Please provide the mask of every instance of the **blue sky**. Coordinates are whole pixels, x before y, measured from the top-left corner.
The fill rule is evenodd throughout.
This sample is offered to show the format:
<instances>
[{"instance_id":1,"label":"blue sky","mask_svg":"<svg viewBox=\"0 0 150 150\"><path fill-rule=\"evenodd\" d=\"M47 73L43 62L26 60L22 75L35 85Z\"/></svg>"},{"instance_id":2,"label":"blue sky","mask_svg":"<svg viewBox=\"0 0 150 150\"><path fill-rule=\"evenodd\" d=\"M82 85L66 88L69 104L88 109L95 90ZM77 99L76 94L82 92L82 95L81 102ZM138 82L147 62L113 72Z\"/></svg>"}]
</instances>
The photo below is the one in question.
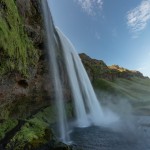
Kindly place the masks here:
<instances>
[{"instance_id":1,"label":"blue sky","mask_svg":"<svg viewBox=\"0 0 150 150\"><path fill-rule=\"evenodd\" d=\"M93 58L104 60L104 62L108 65L116 64L123 67L133 70L137 70L141 71L145 75L150 76L150 0L49 0L51 10L55 25L58 26L71 41L79 53L83 52Z\"/></svg>"}]
</instances>

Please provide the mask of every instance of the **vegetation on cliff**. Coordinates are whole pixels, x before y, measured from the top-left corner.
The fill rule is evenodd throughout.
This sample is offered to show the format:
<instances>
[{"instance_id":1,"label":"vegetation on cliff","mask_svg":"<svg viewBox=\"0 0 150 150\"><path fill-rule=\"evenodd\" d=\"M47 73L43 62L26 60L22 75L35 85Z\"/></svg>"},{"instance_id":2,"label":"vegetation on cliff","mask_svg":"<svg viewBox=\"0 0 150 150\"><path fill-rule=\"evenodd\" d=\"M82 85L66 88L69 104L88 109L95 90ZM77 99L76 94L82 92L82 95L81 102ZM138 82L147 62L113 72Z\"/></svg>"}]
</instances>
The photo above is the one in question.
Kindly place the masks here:
<instances>
[{"instance_id":1,"label":"vegetation on cliff","mask_svg":"<svg viewBox=\"0 0 150 150\"><path fill-rule=\"evenodd\" d=\"M89 75L89 76L92 80L93 81L99 79L106 79L111 81L118 78L122 78L129 79L135 77L143 78L147 78L148 77L144 77L143 74L138 71L130 70L126 69L122 67L120 67L117 65L107 66L102 60L98 60L90 58L90 57L83 53L81 54L80 55L81 59Z\"/></svg>"},{"instance_id":2,"label":"vegetation on cliff","mask_svg":"<svg viewBox=\"0 0 150 150\"><path fill-rule=\"evenodd\" d=\"M42 30L42 25L39 21L41 20L41 16L35 7L39 7L37 5L33 5L32 2L37 3L34 1L28 1L32 7L32 10L29 9L31 15L26 16L26 19L23 15L25 11L21 14L23 7L27 9L25 5L27 1L18 0L0 0L0 110L1 108L0 117L0 149L11 149L15 150L32 149L36 149L44 146L45 144L52 143L47 149L58 146L67 147L59 143L53 134L49 124L56 122L56 112L54 112L54 105L50 106L49 98L47 93L43 86L44 78L46 81L48 75L47 66L43 66L44 61L43 57L39 63L39 49L42 48L43 37L40 31ZM38 31L35 29L41 29ZM50 86L48 86L48 87L50 91ZM38 22L37 24L34 22Z\"/></svg>"},{"instance_id":3,"label":"vegetation on cliff","mask_svg":"<svg viewBox=\"0 0 150 150\"><path fill-rule=\"evenodd\" d=\"M102 103L107 104L115 103L116 104L120 102L121 100L129 102L133 108L134 113L140 113L149 114L150 112L150 99L149 95L150 91L150 80L148 77L144 77L143 74L138 71L134 71L126 69L127 68L120 67L117 65L108 66L101 60L96 60L91 58L85 54L80 54L80 56L84 65L93 84L93 85L97 92L97 94Z\"/></svg>"},{"instance_id":4,"label":"vegetation on cliff","mask_svg":"<svg viewBox=\"0 0 150 150\"><path fill-rule=\"evenodd\" d=\"M14 71L19 72L26 76L27 76L31 67L37 63L38 53L38 52L33 45L32 41L30 40L24 30L24 26L22 22L24 20L20 16L18 12L18 10L14 0L0 0L0 59L0 75L3 75L9 72L10 72Z\"/></svg>"},{"instance_id":5,"label":"vegetation on cliff","mask_svg":"<svg viewBox=\"0 0 150 150\"><path fill-rule=\"evenodd\" d=\"M18 150L28 149L30 150L39 149L44 147L56 149L70 150L71 148L59 142L54 135L50 125L56 122L56 111L53 104L54 94L53 96L54 90L48 72L48 68L45 64L49 61L44 57L43 46L43 41L41 17L37 8L37 1L33 0L0 0L0 78L0 119L0 148ZM149 88L150 83L148 79L145 79L141 73L132 71L116 66L107 66L103 61L92 59L85 54L81 54L82 61L96 89L99 89L114 95L119 93L120 95L131 99L136 108L145 109L149 111L149 97L147 93L150 92ZM67 114L70 118L74 115L72 105L71 103L67 103L66 110L67 108ZM25 2L29 2L31 9L28 9L26 16L25 14L25 7L21 13L22 6L26 7ZM70 98L70 92L68 88L63 90L69 98L66 101ZM62 68L62 75L64 79L64 83L66 84L65 75ZM42 56L38 60L39 54L39 49L41 50ZM137 105L136 100L141 101L141 106ZM10 76L7 74L12 74L14 73L18 74ZM25 78L31 73L32 74L29 78ZM140 100L145 96L144 102ZM142 92L142 95L135 93ZM133 77L138 77L138 79L132 78ZM1 78L5 76L5 78ZM18 1L18 8L17 4Z\"/></svg>"},{"instance_id":6,"label":"vegetation on cliff","mask_svg":"<svg viewBox=\"0 0 150 150\"><path fill-rule=\"evenodd\" d=\"M112 81L104 79L97 79L97 80L93 82L94 87L97 93L97 95L101 101L101 103L103 103L107 105L112 104L112 103L116 105L117 109L121 106L117 106L120 102L126 103L126 101L132 108L132 112L136 114L140 114L149 115L150 113L150 99L149 95L150 91L150 79L146 78L140 78L135 77L130 79L122 78L116 78L116 79ZM127 104L122 104L125 105L124 107L126 107L126 105ZM128 110L129 109L125 110L128 111Z\"/></svg>"},{"instance_id":7,"label":"vegetation on cliff","mask_svg":"<svg viewBox=\"0 0 150 150\"><path fill-rule=\"evenodd\" d=\"M51 106L44 108L39 111L34 115L29 118L23 119L11 119L3 120L0 124L0 148L2 147L3 149L10 150L10 149L17 150L21 150L28 149L26 150L49 149L58 149L71 150L71 147L68 146L58 141L54 134L54 132L51 127L50 125L55 124L57 120L57 113L56 109L54 105L51 105ZM71 106L69 103L66 107L67 111L67 114L71 117L72 115L72 111Z\"/></svg>"},{"instance_id":8,"label":"vegetation on cliff","mask_svg":"<svg viewBox=\"0 0 150 150\"><path fill-rule=\"evenodd\" d=\"M0 125L0 140L4 138L6 133L10 131L17 125L18 121L14 119L9 119L5 120L1 120Z\"/></svg>"}]
</instances>

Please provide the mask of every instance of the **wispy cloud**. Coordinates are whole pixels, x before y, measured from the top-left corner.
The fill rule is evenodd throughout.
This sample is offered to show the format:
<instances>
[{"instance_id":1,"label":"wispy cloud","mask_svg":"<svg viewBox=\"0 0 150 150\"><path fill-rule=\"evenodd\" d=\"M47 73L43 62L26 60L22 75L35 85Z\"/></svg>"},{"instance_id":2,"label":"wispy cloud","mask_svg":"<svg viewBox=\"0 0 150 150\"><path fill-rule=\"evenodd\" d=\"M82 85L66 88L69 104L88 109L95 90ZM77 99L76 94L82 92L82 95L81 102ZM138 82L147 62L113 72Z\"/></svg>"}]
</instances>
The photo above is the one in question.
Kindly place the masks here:
<instances>
[{"instance_id":1,"label":"wispy cloud","mask_svg":"<svg viewBox=\"0 0 150 150\"><path fill-rule=\"evenodd\" d=\"M95 15L96 14L95 10L97 9L101 10L103 5L103 0L75 0L81 7L84 11L90 15Z\"/></svg>"},{"instance_id":2,"label":"wispy cloud","mask_svg":"<svg viewBox=\"0 0 150 150\"><path fill-rule=\"evenodd\" d=\"M137 34L141 31L144 30L148 23L150 19L150 0L142 0L141 4L135 8L127 12L127 24L130 29L132 33ZM137 35L135 36L134 34L134 37L137 37Z\"/></svg>"}]
</instances>

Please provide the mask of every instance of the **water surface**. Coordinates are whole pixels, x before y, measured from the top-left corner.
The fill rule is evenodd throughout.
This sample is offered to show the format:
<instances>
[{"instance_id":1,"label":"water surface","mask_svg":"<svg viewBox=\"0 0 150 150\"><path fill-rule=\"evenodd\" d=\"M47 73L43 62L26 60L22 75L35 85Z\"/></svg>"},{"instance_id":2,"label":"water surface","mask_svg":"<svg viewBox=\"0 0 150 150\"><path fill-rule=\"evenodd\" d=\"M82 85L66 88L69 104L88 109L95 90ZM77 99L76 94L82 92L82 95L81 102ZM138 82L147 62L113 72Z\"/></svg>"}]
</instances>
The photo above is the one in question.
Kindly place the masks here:
<instances>
[{"instance_id":1,"label":"water surface","mask_svg":"<svg viewBox=\"0 0 150 150\"><path fill-rule=\"evenodd\" d=\"M150 117L146 116L141 116L139 117L135 117L134 119L134 123L129 122L125 121L118 125L112 125L112 128L101 127L91 126L93 127L81 128L74 128L74 130L71 134L71 137L76 147L82 148L84 150L150 150Z\"/></svg>"}]
</instances>

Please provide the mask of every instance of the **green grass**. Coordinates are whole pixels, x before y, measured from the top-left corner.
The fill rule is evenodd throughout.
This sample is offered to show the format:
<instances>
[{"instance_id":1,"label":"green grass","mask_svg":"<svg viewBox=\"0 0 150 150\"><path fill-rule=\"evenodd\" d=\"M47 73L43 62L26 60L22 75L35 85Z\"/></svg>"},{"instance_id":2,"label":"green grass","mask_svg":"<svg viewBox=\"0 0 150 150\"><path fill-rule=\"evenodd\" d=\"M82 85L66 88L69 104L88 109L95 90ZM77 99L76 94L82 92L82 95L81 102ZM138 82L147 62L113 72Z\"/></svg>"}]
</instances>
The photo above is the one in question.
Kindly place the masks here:
<instances>
[{"instance_id":1,"label":"green grass","mask_svg":"<svg viewBox=\"0 0 150 150\"><path fill-rule=\"evenodd\" d=\"M119 78L121 79L117 79L114 81L109 81L102 79L96 80L94 83L94 87L99 90L102 91L104 91L106 94L103 95L109 95L113 97L114 95L116 96L115 99L114 97L116 103L116 99L119 101L119 99L127 99L129 103L133 106L134 110L138 111L143 110L144 111L150 112L150 79L133 78L129 80L127 79L123 79ZM117 96L119 98L116 98ZM113 98L111 99L112 101L113 99Z\"/></svg>"},{"instance_id":2,"label":"green grass","mask_svg":"<svg viewBox=\"0 0 150 150\"><path fill-rule=\"evenodd\" d=\"M0 0L0 3L4 3L3 4L5 7L4 8L0 10L0 57L1 57L0 62L0 75L6 74L7 73L11 71L17 71L23 74L23 75L27 75L28 73L28 68L30 65L34 65L37 61L38 56L37 51L34 47L32 43L29 39L27 35L24 31L24 26L21 17L19 16L17 8L14 0Z\"/></svg>"},{"instance_id":3,"label":"green grass","mask_svg":"<svg viewBox=\"0 0 150 150\"><path fill-rule=\"evenodd\" d=\"M115 91L114 86L113 88L113 83L104 79L96 79L98 80L94 80L93 84L96 89L101 89L99 90L106 91L112 93L116 92Z\"/></svg>"},{"instance_id":4,"label":"green grass","mask_svg":"<svg viewBox=\"0 0 150 150\"><path fill-rule=\"evenodd\" d=\"M150 102L150 80L148 79L133 78L132 80L120 79L119 79L114 82L114 88L115 88L119 91L126 94L127 95L131 96L133 100L141 102Z\"/></svg>"}]
</instances>

